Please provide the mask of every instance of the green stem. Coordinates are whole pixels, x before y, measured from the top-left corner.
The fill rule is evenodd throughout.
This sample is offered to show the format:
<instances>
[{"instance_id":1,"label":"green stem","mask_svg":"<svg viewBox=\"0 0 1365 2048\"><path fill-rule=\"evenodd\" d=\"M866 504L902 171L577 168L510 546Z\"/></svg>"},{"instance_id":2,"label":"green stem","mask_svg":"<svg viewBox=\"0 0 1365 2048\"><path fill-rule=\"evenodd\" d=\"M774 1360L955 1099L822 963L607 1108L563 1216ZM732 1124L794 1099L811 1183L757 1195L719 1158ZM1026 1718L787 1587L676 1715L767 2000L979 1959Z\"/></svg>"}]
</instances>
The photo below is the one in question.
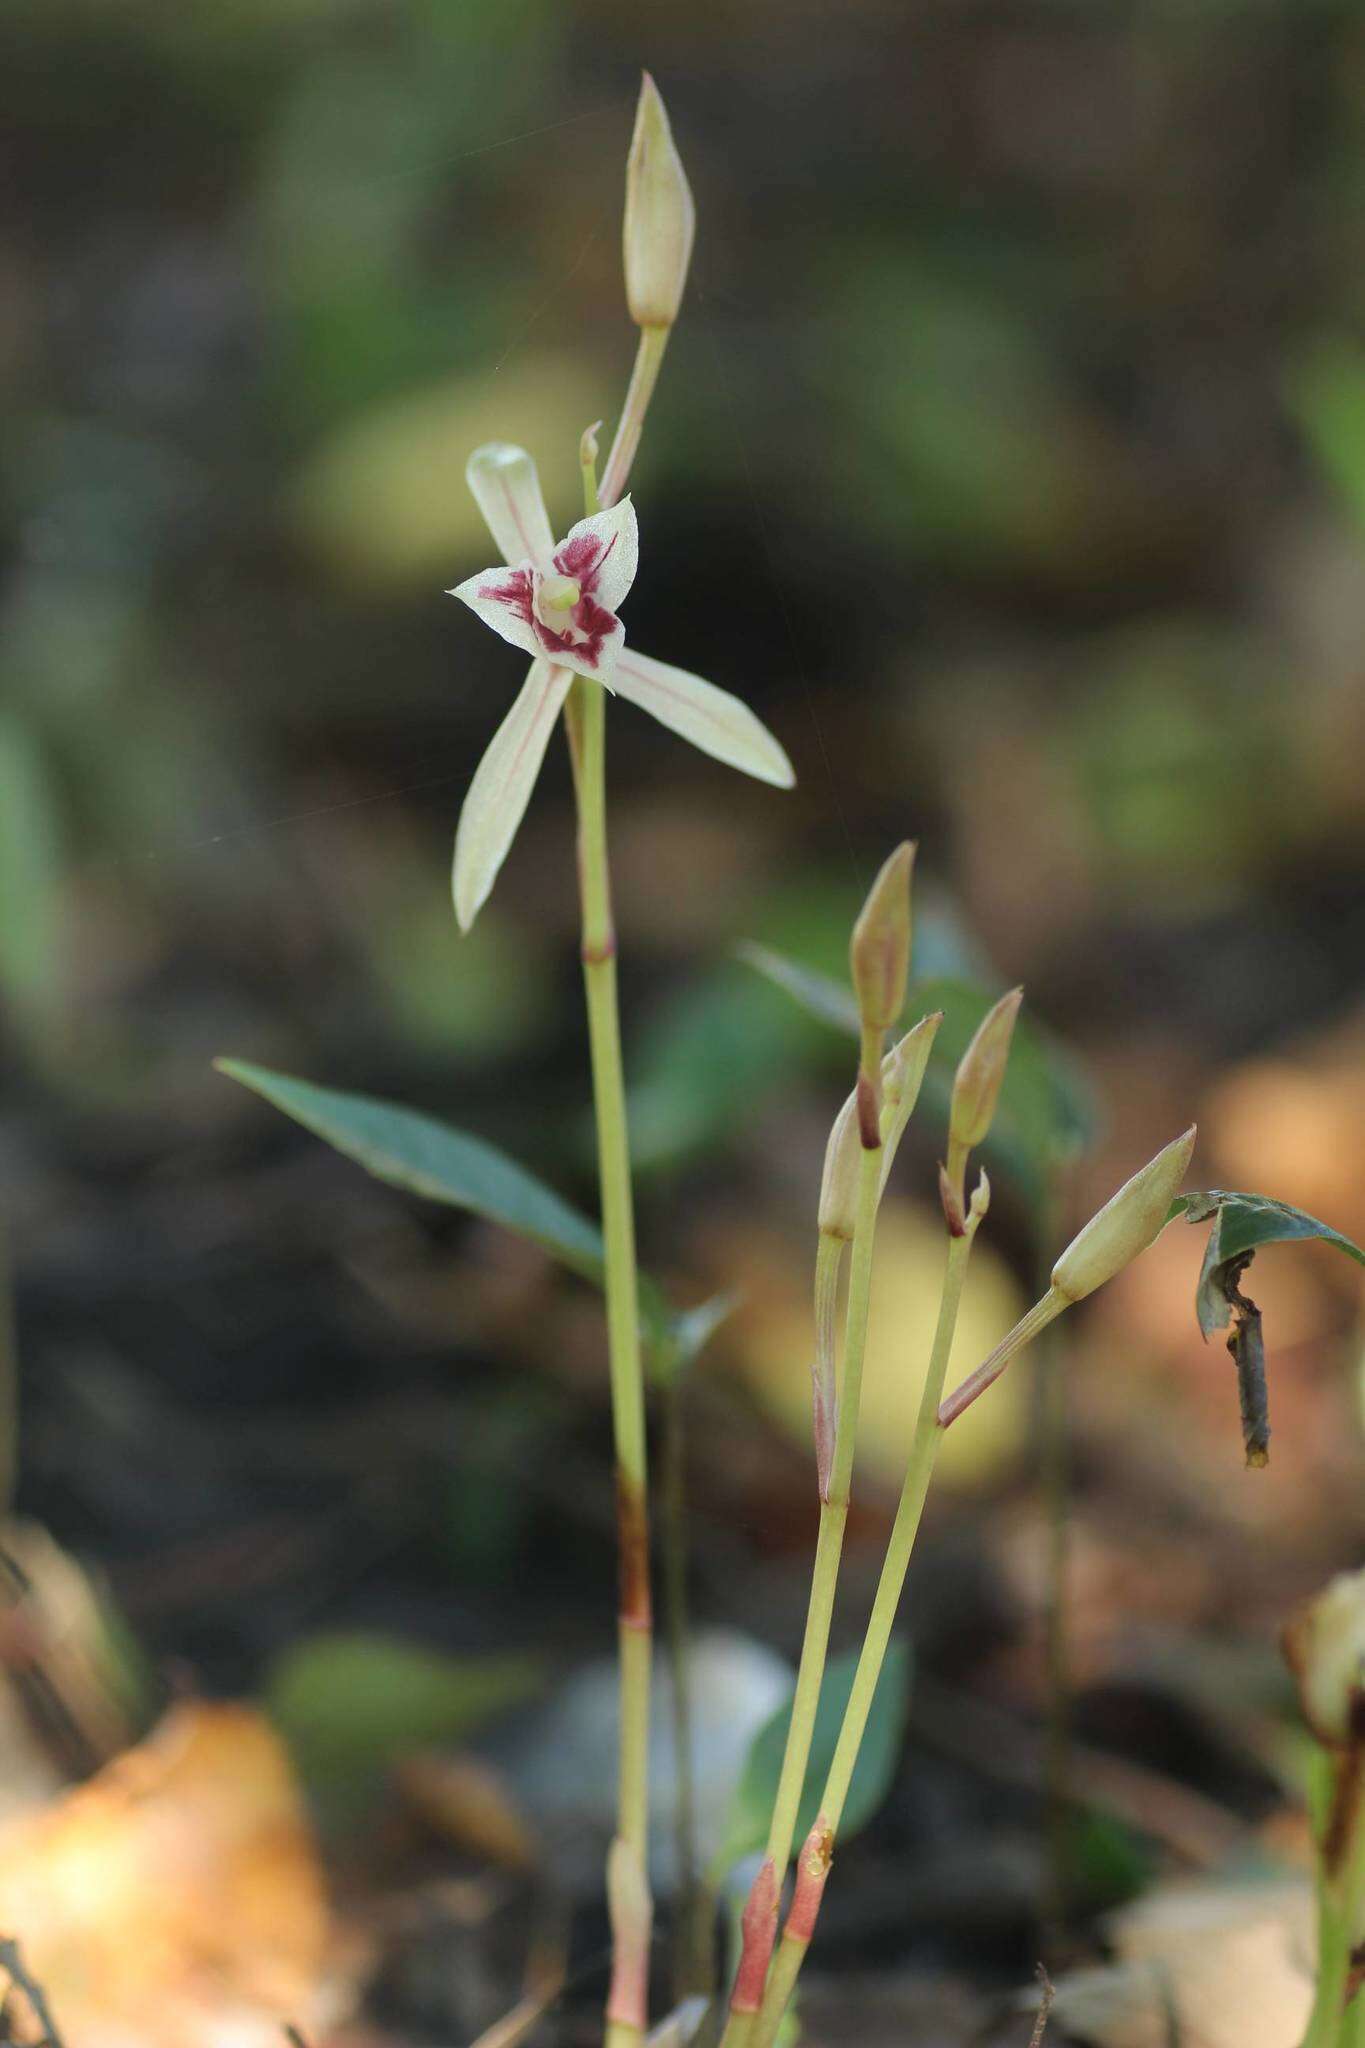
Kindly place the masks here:
<instances>
[{"instance_id":1,"label":"green stem","mask_svg":"<svg viewBox=\"0 0 1365 2048\"><path fill-rule=\"evenodd\" d=\"M819 1703L850 1496L870 1298L872 1257L881 1178L881 1143L861 1152L846 1318L842 1383L829 1486L822 1501L806 1623L787 1738L771 1822L764 1868L774 1871L778 1893L790 1861ZM746 2048L759 2014L755 2011L731 2008L721 2048ZM881 1047L864 1045L861 1073L879 1075Z\"/></svg>"},{"instance_id":2,"label":"green stem","mask_svg":"<svg viewBox=\"0 0 1365 2048\"><path fill-rule=\"evenodd\" d=\"M652 1646L645 1415L638 1309L638 1283L605 817L605 698L601 685L576 677L570 702L569 728L578 812L583 965L591 1058L600 1182L611 1399L616 1458L620 1571L619 1634L620 1713L617 1842L631 1861L631 1883L613 1903L613 1975L606 2039L616 2048L638 2041L646 2021L649 1927L646 1857L648 1810L648 1752Z\"/></svg>"},{"instance_id":3,"label":"green stem","mask_svg":"<svg viewBox=\"0 0 1365 2048\"><path fill-rule=\"evenodd\" d=\"M749 2048L772 2048L809 1944L833 1845L841 1820L889 1643L943 1430L938 1416L971 1248L981 1211L973 1206L963 1235L950 1237L937 1322L902 1489L863 1644L812 1835L813 1880L810 1910L798 1915L796 1901L779 1945Z\"/></svg>"},{"instance_id":4,"label":"green stem","mask_svg":"<svg viewBox=\"0 0 1365 2048\"><path fill-rule=\"evenodd\" d=\"M662 1483L662 1564L666 1638L673 1705L675 1812L674 1844L677 1869L677 1899L674 1938L674 1999L712 1991L709 1922L703 1923L697 1860L687 1581L687 1527L683 1375L674 1374L663 1395Z\"/></svg>"},{"instance_id":5,"label":"green stem","mask_svg":"<svg viewBox=\"0 0 1365 2048\"><path fill-rule=\"evenodd\" d=\"M790 1862L818 1706L850 1494L870 1298L872 1256L880 1181L881 1146L865 1149L861 1153L857 1209L851 1260L842 1382L828 1497L822 1503L807 1621L791 1719L766 1850L780 1876Z\"/></svg>"},{"instance_id":6,"label":"green stem","mask_svg":"<svg viewBox=\"0 0 1365 2048\"><path fill-rule=\"evenodd\" d=\"M1315 1999L1302 2048L1358 2048L1364 2002L1359 1994L1348 1996L1353 1966L1353 1953L1365 1915L1365 1811L1361 1807L1365 1786L1365 1757L1353 1750L1334 1760L1333 1797L1345 1835L1335 1853L1327 1848L1333 1828L1326 1815L1318 1850L1324 1859L1318 1885L1319 1951ZM1326 1855L1335 1854L1335 1868L1325 1868Z\"/></svg>"},{"instance_id":7,"label":"green stem","mask_svg":"<svg viewBox=\"0 0 1365 2048\"><path fill-rule=\"evenodd\" d=\"M821 1812L831 1832L836 1835L890 1639L943 1430L937 1413L956 1327L967 1265L975 1230L975 1220L970 1218L967 1233L949 1240L938 1318L899 1503L871 1612L870 1619L821 1802Z\"/></svg>"},{"instance_id":8,"label":"green stem","mask_svg":"<svg viewBox=\"0 0 1365 2048\"><path fill-rule=\"evenodd\" d=\"M671 327L643 327L640 332L637 353L625 402L602 479L600 502L603 507L611 507L622 494L641 436L645 417L659 373Z\"/></svg>"}]
</instances>

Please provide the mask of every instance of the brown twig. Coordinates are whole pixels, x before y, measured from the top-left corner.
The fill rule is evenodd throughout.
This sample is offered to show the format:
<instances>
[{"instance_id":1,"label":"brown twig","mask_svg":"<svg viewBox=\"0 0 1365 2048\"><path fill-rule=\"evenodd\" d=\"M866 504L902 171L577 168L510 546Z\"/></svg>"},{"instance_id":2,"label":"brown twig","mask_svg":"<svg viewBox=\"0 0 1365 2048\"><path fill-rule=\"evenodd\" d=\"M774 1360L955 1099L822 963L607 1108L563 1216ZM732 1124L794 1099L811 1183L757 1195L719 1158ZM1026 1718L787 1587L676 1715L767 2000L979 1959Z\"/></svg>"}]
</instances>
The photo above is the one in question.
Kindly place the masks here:
<instances>
[{"instance_id":1,"label":"brown twig","mask_svg":"<svg viewBox=\"0 0 1365 2048\"><path fill-rule=\"evenodd\" d=\"M29 1973L23 1961L17 1940L4 1936L0 1941L0 1967L9 1977L13 1986L24 1996L42 2033L42 2048L64 2048L62 2037L53 2018L43 1989Z\"/></svg>"},{"instance_id":2,"label":"brown twig","mask_svg":"<svg viewBox=\"0 0 1365 2048\"><path fill-rule=\"evenodd\" d=\"M1040 1962L1035 1972L1041 1988L1041 2001L1036 2021L1030 2039L1029 2048L1041 2048L1055 1996L1055 1988L1049 1977L1045 1967Z\"/></svg>"}]
</instances>

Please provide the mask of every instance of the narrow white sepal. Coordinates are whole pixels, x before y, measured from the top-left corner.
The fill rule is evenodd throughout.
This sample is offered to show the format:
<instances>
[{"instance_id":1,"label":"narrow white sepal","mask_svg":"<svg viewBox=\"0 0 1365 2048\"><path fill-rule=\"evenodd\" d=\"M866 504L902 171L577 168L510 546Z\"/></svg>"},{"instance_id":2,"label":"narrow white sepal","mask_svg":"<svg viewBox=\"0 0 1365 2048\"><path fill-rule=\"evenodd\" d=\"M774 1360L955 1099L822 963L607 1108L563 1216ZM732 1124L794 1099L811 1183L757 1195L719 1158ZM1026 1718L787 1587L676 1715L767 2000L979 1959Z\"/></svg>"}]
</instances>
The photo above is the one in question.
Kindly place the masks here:
<instances>
[{"instance_id":1,"label":"narrow white sepal","mask_svg":"<svg viewBox=\"0 0 1365 2048\"><path fill-rule=\"evenodd\" d=\"M455 844L452 888L459 927L467 932L490 891L526 809L556 719L572 684L570 671L537 660L481 760L462 806Z\"/></svg>"},{"instance_id":2,"label":"narrow white sepal","mask_svg":"<svg viewBox=\"0 0 1365 2048\"><path fill-rule=\"evenodd\" d=\"M705 753L760 780L786 789L796 782L791 762L775 738L743 701L694 674L625 648L618 655L610 681L617 695L647 711Z\"/></svg>"},{"instance_id":3,"label":"narrow white sepal","mask_svg":"<svg viewBox=\"0 0 1365 2048\"><path fill-rule=\"evenodd\" d=\"M535 464L529 452L513 444L494 442L479 446L468 459L465 477L495 542L507 562L514 565L529 559L544 569L554 548L553 535Z\"/></svg>"}]
</instances>

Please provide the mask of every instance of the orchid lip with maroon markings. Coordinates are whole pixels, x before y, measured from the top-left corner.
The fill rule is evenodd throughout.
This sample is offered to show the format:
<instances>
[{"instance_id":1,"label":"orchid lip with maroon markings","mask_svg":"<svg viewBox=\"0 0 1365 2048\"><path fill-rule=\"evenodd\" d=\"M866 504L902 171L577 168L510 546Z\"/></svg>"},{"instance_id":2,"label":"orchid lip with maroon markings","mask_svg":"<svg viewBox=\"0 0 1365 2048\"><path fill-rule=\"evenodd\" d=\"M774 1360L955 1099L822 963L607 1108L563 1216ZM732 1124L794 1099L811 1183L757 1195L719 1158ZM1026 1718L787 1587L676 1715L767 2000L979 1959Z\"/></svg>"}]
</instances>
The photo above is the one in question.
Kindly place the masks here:
<instances>
[{"instance_id":1,"label":"orchid lip with maroon markings","mask_svg":"<svg viewBox=\"0 0 1365 2048\"><path fill-rule=\"evenodd\" d=\"M535 656L608 684L625 632L615 611L633 583L638 559L638 533L633 505L628 497L609 510L580 521L556 548L538 545L535 554L469 578L449 593L461 599L501 636ZM529 537L541 543L539 521Z\"/></svg>"},{"instance_id":2,"label":"orchid lip with maroon markings","mask_svg":"<svg viewBox=\"0 0 1365 2048\"><path fill-rule=\"evenodd\" d=\"M466 931L486 899L523 816L556 719L578 673L642 708L710 756L774 786L789 787L795 782L790 762L776 739L741 700L697 676L627 648L617 609L632 586L638 561L638 523L629 497L581 521L556 545L532 456L514 444L490 443L476 450L467 464L467 481L505 562L468 579L451 591L504 639L535 657L523 686L480 763L463 806L456 841L453 881L457 920Z\"/></svg>"}]
</instances>

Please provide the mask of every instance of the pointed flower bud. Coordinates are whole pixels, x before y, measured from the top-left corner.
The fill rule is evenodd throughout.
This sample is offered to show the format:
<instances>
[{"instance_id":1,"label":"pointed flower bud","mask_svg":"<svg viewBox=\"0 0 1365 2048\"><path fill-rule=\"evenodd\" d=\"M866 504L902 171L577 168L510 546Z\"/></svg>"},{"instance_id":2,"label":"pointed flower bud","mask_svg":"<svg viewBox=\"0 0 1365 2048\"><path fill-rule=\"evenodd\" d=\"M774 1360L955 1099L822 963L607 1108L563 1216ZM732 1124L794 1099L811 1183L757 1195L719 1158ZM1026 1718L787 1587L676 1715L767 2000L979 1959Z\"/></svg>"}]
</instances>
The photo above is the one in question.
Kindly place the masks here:
<instances>
[{"instance_id":1,"label":"pointed flower bud","mask_svg":"<svg viewBox=\"0 0 1365 2048\"><path fill-rule=\"evenodd\" d=\"M894 1045L883 1061L882 1078L883 1101L881 1127L883 1151L882 1176L884 1186L897 1148L916 1106L936 1035L943 1020L943 1011L936 1011L922 1019Z\"/></svg>"},{"instance_id":2,"label":"pointed flower bud","mask_svg":"<svg viewBox=\"0 0 1365 2048\"><path fill-rule=\"evenodd\" d=\"M1339 1574L1292 1618L1283 1635L1283 1651L1299 1687L1305 1717L1319 1740L1333 1747L1345 1747L1365 1741L1365 1572Z\"/></svg>"},{"instance_id":3,"label":"pointed flower bud","mask_svg":"<svg viewBox=\"0 0 1365 2048\"><path fill-rule=\"evenodd\" d=\"M818 1228L822 1237L831 1236L843 1241L852 1240L855 1228L857 1187L861 1146L857 1117L857 1099L855 1090L844 1101L832 1125L826 1148L818 1207Z\"/></svg>"},{"instance_id":4,"label":"pointed flower bud","mask_svg":"<svg viewBox=\"0 0 1365 2048\"><path fill-rule=\"evenodd\" d=\"M958 1065L952 1090L949 1135L951 1172L954 1152L964 1154L984 1142L993 1121L1007 1066L1014 1029L1023 994L1022 988L1016 988L998 1000L982 1021Z\"/></svg>"},{"instance_id":5,"label":"pointed flower bud","mask_svg":"<svg viewBox=\"0 0 1365 2048\"><path fill-rule=\"evenodd\" d=\"M902 842L887 859L873 883L852 933L850 948L851 976L864 1030L883 1033L894 1025L904 1003L911 950L910 883L916 849L913 842Z\"/></svg>"},{"instance_id":6,"label":"pointed flower bud","mask_svg":"<svg viewBox=\"0 0 1365 2048\"><path fill-rule=\"evenodd\" d=\"M631 318L640 327L669 327L676 320L688 271L695 229L695 211L691 193L673 138L664 103L649 73L644 73L628 160L624 230L624 266L627 301Z\"/></svg>"},{"instance_id":7,"label":"pointed flower bud","mask_svg":"<svg viewBox=\"0 0 1365 2048\"><path fill-rule=\"evenodd\" d=\"M1167 1220L1172 1200L1188 1168L1197 1130L1192 1125L1120 1188L1082 1230L1058 1259L1051 1276L1053 1290L1072 1302L1080 1300L1113 1277L1152 1243Z\"/></svg>"}]
</instances>

